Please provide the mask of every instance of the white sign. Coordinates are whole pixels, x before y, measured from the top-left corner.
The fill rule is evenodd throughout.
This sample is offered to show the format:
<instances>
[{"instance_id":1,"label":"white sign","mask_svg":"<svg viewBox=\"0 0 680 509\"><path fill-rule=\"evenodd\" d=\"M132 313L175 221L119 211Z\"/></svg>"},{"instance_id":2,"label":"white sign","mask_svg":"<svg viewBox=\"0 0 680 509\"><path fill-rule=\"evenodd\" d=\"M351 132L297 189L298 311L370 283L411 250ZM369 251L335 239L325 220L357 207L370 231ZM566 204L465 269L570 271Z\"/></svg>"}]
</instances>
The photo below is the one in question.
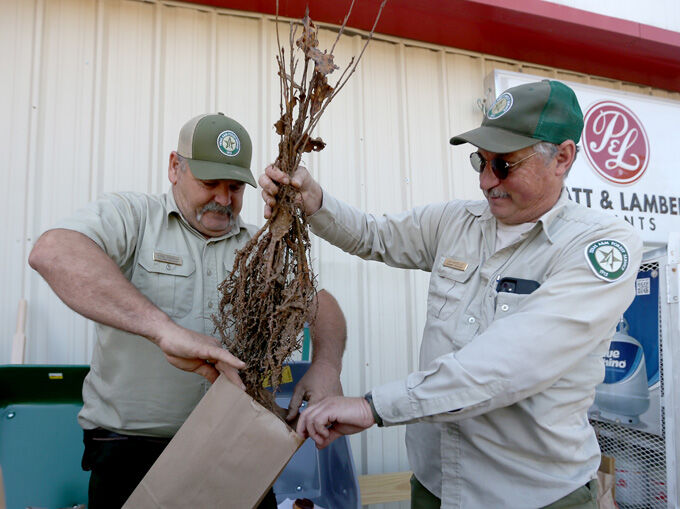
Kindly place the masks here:
<instances>
[{"instance_id":1,"label":"white sign","mask_svg":"<svg viewBox=\"0 0 680 509\"><path fill-rule=\"evenodd\" d=\"M676 125L680 115L680 103L670 100L565 81L575 92L584 115L584 129L579 145L581 149L565 183L571 199L594 209L605 211L623 218L639 231L644 242L648 244L665 244L671 231L680 231L680 164L673 155L680 142ZM496 95L511 87L547 78L506 71L495 71L493 77Z\"/></svg>"}]
</instances>

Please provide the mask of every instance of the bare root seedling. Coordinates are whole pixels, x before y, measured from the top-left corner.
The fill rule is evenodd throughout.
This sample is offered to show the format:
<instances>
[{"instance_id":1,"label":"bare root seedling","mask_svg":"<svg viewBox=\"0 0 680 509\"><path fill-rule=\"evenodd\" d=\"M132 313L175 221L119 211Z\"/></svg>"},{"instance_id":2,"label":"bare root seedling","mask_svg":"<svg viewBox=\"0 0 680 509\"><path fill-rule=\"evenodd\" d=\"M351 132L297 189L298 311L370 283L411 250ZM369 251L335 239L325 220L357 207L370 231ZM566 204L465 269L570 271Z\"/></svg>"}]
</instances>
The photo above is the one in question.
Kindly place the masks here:
<instances>
[{"instance_id":1,"label":"bare root seedling","mask_svg":"<svg viewBox=\"0 0 680 509\"><path fill-rule=\"evenodd\" d=\"M240 374L248 393L267 408L277 412L273 395L280 384L283 363L296 350L301 348L301 332L305 322L314 319L315 280L310 261L310 241L306 216L293 186L282 185L271 217L236 256L233 269L219 287L222 296L217 315L214 321L224 346L248 365ZM328 83L328 76L336 70L333 51L345 27L354 4L353 0L330 52L318 50L318 29L309 17L308 9L302 21L291 22L287 54L279 39L277 2L277 60L280 86L280 119L273 125L280 138L275 166L292 176L298 167L303 153L322 150L326 145L321 138L312 138L312 132L328 105L353 74L372 36L386 0L382 1L373 26L358 57L353 57L334 86ZM274 393L262 387L268 376ZM300 63L302 71L299 83L294 80Z\"/></svg>"}]
</instances>

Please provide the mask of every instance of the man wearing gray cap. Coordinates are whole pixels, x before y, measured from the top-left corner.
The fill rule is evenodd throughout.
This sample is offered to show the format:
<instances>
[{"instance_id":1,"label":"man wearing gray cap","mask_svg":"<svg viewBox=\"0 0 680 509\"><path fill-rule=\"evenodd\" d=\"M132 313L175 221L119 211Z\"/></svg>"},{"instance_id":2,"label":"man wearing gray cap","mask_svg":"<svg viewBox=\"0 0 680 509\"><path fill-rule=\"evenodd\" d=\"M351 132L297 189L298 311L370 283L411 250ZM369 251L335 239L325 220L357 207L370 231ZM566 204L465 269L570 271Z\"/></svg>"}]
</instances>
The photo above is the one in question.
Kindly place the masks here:
<instances>
[{"instance_id":1,"label":"man wearing gray cap","mask_svg":"<svg viewBox=\"0 0 680 509\"><path fill-rule=\"evenodd\" d=\"M312 437L321 448L342 434L355 433L371 426L407 425L406 437L409 461L414 474L412 481L412 508L596 508L596 474L600 461L600 448L586 414L604 374L603 358L617 321L634 297L634 283L642 252L641 240L626 222L571 202L562 183L575 158L584 120L574 92L561 82L545 80L512 88L501 94L485 116L481 127L452 138L451 144L470 143L476 147L470 158L486 201L454 201L423 206L401 214L377 216L362 213L327 194L303 168L291 180L271 166L260 179L264 199L271 207L278 185L290 183L299 189L314 232L347 252L394 266L431 272L426 321L421 344L419 369L403 379L375 387L362 398L331 397L303 411L297 430Z\"/></svg>"},{"instance_id":2,"label":"man wearing gray cap","mask_svg":"<svg viewBox=\"0 0 680 509\"><path fill-rule=\"evenodd\" d=\"M220 372L239 387L243 387L237 371L246 365L219 346L212 318L219 302L218 285L232 268L236 250L242 248L256 230L239 218L246 184L257 186L250 170L252 148L249 135L242 125L221 113L196 116L182 127L177 150L170 154L168 172L172 192L155 196L130 192L106 194L40 236L28 260L67 305L96 323L96 341L90 369L83 386L84 405L78 417L85 436L84 468L91 471L88 508L120 508ZM314 343L314 362L297 386L292 400L317 400L323 396L341 394L339 372L345 337L345 320L333 296L321 290L317 302L318 313L311 330ZM260 507L277 507L271 490Z\"/></svg>"}]
</instances>

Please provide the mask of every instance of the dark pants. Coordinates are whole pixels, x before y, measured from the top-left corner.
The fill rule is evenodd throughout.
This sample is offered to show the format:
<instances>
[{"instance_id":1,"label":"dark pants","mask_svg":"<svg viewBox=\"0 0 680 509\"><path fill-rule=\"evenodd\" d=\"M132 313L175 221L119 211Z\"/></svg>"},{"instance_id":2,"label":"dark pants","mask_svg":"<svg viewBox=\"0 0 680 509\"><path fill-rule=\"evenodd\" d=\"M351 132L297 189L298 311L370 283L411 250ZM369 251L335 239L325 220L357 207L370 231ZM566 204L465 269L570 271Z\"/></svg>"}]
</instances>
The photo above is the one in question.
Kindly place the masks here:
<instances>
[{"instance_id":1,"label":"dark pants","mask_svg":"<svg viewBox=\"0 0 680 509\"><path fill-rule=\"evenodd\" d=\"M170 439L121 435L102 429L85 430L84 435L85 451L82 460L82 469L91 471L88 498L88 509L120 509L150 468L166 447ZM273 490L270 490L257 509L275 509L277 505Z\"/></svg>"},{"instance_id":2,"label":"dark pants","mask_svg":"<svg viewBox=\"0 0 680 509\"><path fill-rule=\"evenodd\" d=\"M597 509L597 499L598 485L596 480L593 480L581 487L556 502L545 507L544 509ZM441 505L441 500L433 494L419 482L415 476L411 476L411 509L439 509Z\"/></svg>"}]
</instances>

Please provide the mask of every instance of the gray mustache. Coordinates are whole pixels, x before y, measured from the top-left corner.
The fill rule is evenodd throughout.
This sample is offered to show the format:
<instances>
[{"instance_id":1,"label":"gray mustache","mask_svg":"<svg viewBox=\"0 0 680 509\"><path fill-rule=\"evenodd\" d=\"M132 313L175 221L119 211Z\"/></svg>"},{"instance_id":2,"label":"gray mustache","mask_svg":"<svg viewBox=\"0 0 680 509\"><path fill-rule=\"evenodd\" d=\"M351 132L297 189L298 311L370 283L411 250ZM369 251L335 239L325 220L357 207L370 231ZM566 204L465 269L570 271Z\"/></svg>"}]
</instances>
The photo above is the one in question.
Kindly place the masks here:
<instances>
[{"instance_id":1,"label":"gray mustache","mask_svg":"<svg viewBox=\"0 0 680 509\"><path fill-rule=\"evenodd\" d=\"M508 194L503 192L501 192L495 189L493 189L489 191L483 191L484 195L488 198L489 197L495 198L508 196Z\"/></svg>"},{"instance_id":2,"label":"gray mustache","mask_svg":"<svg viewBox=\"0 0 680 509\"><path fill-rule=\"evenodd\" d=\"M225 206L220 205L216 202L208 202L197 214L197 220L200 221L204 213L209 212L216 212L220 214L228 215L230 219L233 215L233 211L231 205Z\"/></svg>"}]
</instances>

